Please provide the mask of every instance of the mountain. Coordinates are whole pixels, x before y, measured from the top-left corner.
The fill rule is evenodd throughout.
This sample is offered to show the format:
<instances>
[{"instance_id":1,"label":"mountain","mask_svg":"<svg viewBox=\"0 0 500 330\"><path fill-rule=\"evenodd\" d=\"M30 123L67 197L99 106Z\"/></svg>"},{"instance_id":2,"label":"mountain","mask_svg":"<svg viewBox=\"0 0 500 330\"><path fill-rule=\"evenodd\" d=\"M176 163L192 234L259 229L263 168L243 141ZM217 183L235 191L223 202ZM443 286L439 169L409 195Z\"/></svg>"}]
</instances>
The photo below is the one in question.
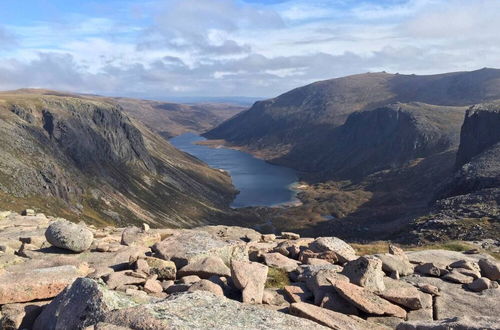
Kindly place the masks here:
<instances>
[{"instance_id":1,"label":"mountain","mask_svg":"<svg viewBox=\"0 0 500 330\"><path fill-rule=\"evenodd\" d=\"M165 139L126 114L118 103L101 97L76 95L47 91L22 90L14 92L0 93L0 208L17 209L32 207L41 212L49 208L58 211L58 215L75 220L82 219L95 223L115 223L124 224L146 222L158 226L186 227L206 223L226 210L235 193L230 177L175 149Z\"/></svg>"},{"instance_id":2,"label":"mountain","mask_svg":"<svg viewBox=\"0 0 500 330\"><path fill-rule=\"evenodd\" d=\"M447 239L479 240L487 238L497 239L500 234L500 136L500 102L485 104L480 104L473 106L467 111L461 131L460 144L456 155L455 172L441 190L440 195L434 204L432 212L423 219L417 219L412 232L414 236L428 240Z\"/></svg>"},{"instance_id":3,"label":"mountain","mask_svg":"<svg viewBox=\"0 0 500 330\"><path fill-rule=\"evenodd\" d=\"M124 98L115 98L111 101L118 103L126 113L140 121L167 139L187 132L194 132L200 134L209 130L247 108L240 105L221 103L209 103L183 104Z\"/></svg>"},{"instance_id":4,"label":"mountain","mask_svg":"<svg viewBox=\"0 0 500 330\"><path fill-rule=\"evenodd\" d=\"M344 124L352 113L372 110L399 102L403 103L418 102L440 106L465 106L497 99L500 99L500 69L485 69L469 72L460 72L421 76L381 73L368 73L317 82L288 92L273 99L257 102L248 110L239 114L205 134L207 138L225 140L228 145L239 147L270 161L292 167L305 172L315 172L328 170L329 164L322 159L328 159L329 150L319 146L328 145L332 140L332 130Z\"/></svg>"}]
</instances>

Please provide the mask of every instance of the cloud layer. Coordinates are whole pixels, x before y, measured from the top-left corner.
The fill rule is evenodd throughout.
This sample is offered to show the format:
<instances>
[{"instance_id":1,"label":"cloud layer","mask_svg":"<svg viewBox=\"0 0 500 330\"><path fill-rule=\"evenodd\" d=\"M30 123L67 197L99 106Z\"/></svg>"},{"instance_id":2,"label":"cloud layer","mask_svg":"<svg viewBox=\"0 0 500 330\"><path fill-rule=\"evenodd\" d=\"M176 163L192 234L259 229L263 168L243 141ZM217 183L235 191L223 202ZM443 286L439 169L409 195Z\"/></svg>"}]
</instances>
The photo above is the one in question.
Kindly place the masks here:
<instances>
[{"instance_id":1,"label":"cloud layer","mask_svg":"<svg viewBox=\"0 0 500 330\"><path fill-rule=\"evenodd\" d=\"M101 11L68 14L66 21L35 19L23 24L8 24L0 29L0 89L39 87L100 94L164 98L171 96L272 96L313 81L369 71L383 71L421 74L474 69L500 64L500 20L496 17L500 10L500 2L493 0L389 0L383 1L315 0L264 1L214 0L159 0L141 3L127 3L119 12Z\"/></svg>"}]
</instances>

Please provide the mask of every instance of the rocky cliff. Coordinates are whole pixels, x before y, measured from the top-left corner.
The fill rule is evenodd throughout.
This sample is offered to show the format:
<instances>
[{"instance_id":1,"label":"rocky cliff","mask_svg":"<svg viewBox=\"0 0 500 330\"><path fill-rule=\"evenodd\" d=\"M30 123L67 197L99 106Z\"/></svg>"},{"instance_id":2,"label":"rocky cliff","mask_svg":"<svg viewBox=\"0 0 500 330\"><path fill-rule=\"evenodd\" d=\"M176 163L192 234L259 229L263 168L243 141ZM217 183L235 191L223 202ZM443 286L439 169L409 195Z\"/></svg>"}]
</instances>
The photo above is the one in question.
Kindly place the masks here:
<instances>
[{"instance_id":1,"label":"rocky cliff","mask_svg":"<svg viewBox=\"0 0 500 330\"><path fill-rule=\"evenodd\" d=\"M368 175L382 170L398 168L412 160L426 157L446 151L457 147L459 142L459 131L464 111L464 107L451 107L437 106L420 103L397 103L370 111L353 113L349 116L344 124L332 130L328 138L328 143L319 144L315 149L304 150L303 155L311 158L310 171L320 171L319 177L324 177L342 179L360 179ZM320 152L323 156L313 163L315 152Z\"/></svg>"},{"instance_id":2,"label":"rocky cliff","mask_svg":"<svg viewBox=\"0 0 500 330\"><path fill-rule=\"evenodd\" d=\"M118 104L97 97L27 93L0 93L0 204L4 207L18 207L31 205L42 211L49 207L72 219L85 219L100 223L133 223L141 219L155 225L188 226L206 222L212 216L223 211L235 192L228 176L175 149L162 138L138 122L129 118Z\"/></svg>"}]
</instances>

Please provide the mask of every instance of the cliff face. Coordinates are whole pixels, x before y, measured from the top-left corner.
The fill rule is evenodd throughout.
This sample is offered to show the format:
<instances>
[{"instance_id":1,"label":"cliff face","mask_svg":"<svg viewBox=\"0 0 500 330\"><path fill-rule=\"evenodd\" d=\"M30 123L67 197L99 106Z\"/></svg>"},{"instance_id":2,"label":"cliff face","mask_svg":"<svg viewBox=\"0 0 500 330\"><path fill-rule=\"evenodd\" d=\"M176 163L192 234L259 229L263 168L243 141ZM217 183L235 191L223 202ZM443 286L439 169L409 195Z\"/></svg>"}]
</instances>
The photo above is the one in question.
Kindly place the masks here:
<instances>
[{"instance_id":1,"label":"cliff face","mask_svg":"<svg viewBox=\"0 0 500 330\"><path fill-rule=\"evenodd\" d=\"M234 193L229 177L208 167L197 160L175 149L161 137L127 116L119 105L98 98L55 95L24 94L20 93L11 94L1 93L0 99L0 202L4 208L35 207L42 211L50 205L59 210L61 215L74 219L82 218L99 223L126 223L144 221L157 225L178 226L190 226L210 221L212 216L225 210Z\"/></svg>"},{"instance_id":2,"label":"cliff face","mask_svg":"<svg viewBox=\"0 0 500 330\"><path fill-rule=\"evenodd\" d=\"M399 103L370 111L353 113L347 119L345 123L332 131L327 144L320 144L318 149L323 149L322 156L310 169L320 171L320 177L344 179L359 179L365 176L381 170L400 167L412 159L424 158L458 146L458 132L462 119L464 108L436 106L420 103L407 104ZM315 159L313 153L310 159ZM312 153L317 151L313 148Z\"/></svg>"},{"instance_id":3,"label":"cliff face","mask_svg":"<svg viewBox=\"0 0 500 330\"><path fill-rule=\"evenodd\" d=\"M272 99L255 103L252 108L232 118L206 134L208 138L225 140L229 143L259 154L269 160L304 171L315 170L326 170L327 168L318 169L313 167L323 158L327 157L317 145L326 145L332 142L332 130L344 124L352 113L360 111L370 111L397 102L421 102L441 106L464 106L496 99L500 99L500 69L483 69L471 72L460 72L426 76L390 74L384 73L370 73L323 81L296 89ZM305 150L316 150L305 158L302 153Z\"/></svg>"}]
</instances>

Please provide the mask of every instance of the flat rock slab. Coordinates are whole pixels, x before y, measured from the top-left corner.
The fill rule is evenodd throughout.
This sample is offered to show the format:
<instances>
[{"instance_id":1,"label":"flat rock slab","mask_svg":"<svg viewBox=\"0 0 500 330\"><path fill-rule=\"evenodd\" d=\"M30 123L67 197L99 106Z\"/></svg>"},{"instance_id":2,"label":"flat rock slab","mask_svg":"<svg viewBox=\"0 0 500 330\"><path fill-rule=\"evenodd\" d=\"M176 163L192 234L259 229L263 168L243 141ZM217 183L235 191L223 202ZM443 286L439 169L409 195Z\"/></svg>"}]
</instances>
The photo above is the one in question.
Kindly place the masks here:
<instances>
[{"instance_id":1,"label":"flat rock slab","mask_svg":"<svg viewBox=\"0 0 500 330\"><path fill-rule=\"evenodd\" d=\"M333 329L346 330L363 330L376 329L374 330L391 329L382 325L372 323L355 316L351 316L336 312L307 303L300 302L298 303L293 303L290 307L290 314L309 319Z\"/></svg>"},{"instance_id":2,"label":"flat rock slab","mask_svg":"<svg viewBox=\"0 0 500 330\"><path fill-rule=\"evenodd\" d=\"M292 259L285 256L280 253L275 252L273 253L266 253L263 255L265 264L271 267L276 268L282 269L288 272L294 271L298 267L300 263L297 261Z\"/></svg>"},{"instance_id":3,"label":"flat rock slab","mask_svg":"<svg viewBox=\"0 0 500 330\"><path fill-rule=\"evenodd\" d=\"M465 254L461 252L452 251L444 250L425 250L421 251L411 251L406 253L411 263L433 263L444 266L447 266L455 262L463 260L469 261L477 263L480 259L487 257L481 254Z\"/></svg>"},{"instance_id":4,"label":"flat rock slab","mask_svg":"<svg viewBox=\"0 0 500 330\"><path fill-rule=\"evenodd\" d=\"M197 291L196 292L179 294L168 298L160 302L107 313L104 318L103 322L135 329L148 325L147 329L155 330L166 329L214 329L221 330L244 329L271 329L275 330L288 329L328 329L311 321L261 307L262 306L243 304L223 297L219 297L209 292Z\"/></svg>"},{"instance_id":5,"label":"flat rock slab","mask_svg":"<svg viewBox=\"0 0 500 330\"><path fill-rule=\"evenodd\" d=\"M498 317L500 314L500 289L491 289L485 290L480 293L472 292L464 289L462 285L445 281L439 278L427 277L421 277L416 275L412 275L404 278L404 280L418 285L429 284L439 288L439 295L435 299L435 318L440 319L451 318L460 316L471 317L487 316L492 317Z\"/></svg>"},{"instance_id":6,"label":"flat rock slab","mask_svg":"<svg viewBox=\"0 0 500 330\"><path fill-rule=\"evenodd\" d=\"M388 301L379 297L370 291L356 285L342 281L336 281L333 285L338 293L344 298L356 307L363 311L370 314L381 315L388 315L402 318L406 318L406 311L400 307L391 303Z\"/></svg>"},{"instance_id":7,"label":"flat rock slab","mask_svg":"<svg viewBox=\"0 0 500 330\"><path fill-rule=\"evenodd\" d=\"M210 256L217 256L221 258L227 266L229 265L232 259L239 260L248 260L248 249L245 243L240 241L225 241L221 240L209 233L203 231L191 230L183 230L157 243L152 247L157 257L167 260L171 260L175 262L178 269L182 268L190 262Z\"/></svg>"},{"instance_id":8,"label":"flat rock slab","mask_svg":"<svg viewBox=\"0 0 500 330\"><path fill-rule=\"evenodd\" d=\"M412 321L401 323L397 326L396 330L446 330L450 329L457 330L496 330L500 329L498 318L484 317L457 317L443 320L433 321Z\"/></svg>"},{"instance_id":9,"label":"flat rock slab","mask_svg":"<svg viewBox=\"0 0 500 330\"><path fill-rule=\"evenodd\" d=\"M81 272L76 266L60 266L58 267L51 267L16 273L12 273L8 272L0 275L0 305L4 304L26 302L37 300L48 299L56 296L69 285L78 277L86 274Z\"/></svg>"}]
</instances>

